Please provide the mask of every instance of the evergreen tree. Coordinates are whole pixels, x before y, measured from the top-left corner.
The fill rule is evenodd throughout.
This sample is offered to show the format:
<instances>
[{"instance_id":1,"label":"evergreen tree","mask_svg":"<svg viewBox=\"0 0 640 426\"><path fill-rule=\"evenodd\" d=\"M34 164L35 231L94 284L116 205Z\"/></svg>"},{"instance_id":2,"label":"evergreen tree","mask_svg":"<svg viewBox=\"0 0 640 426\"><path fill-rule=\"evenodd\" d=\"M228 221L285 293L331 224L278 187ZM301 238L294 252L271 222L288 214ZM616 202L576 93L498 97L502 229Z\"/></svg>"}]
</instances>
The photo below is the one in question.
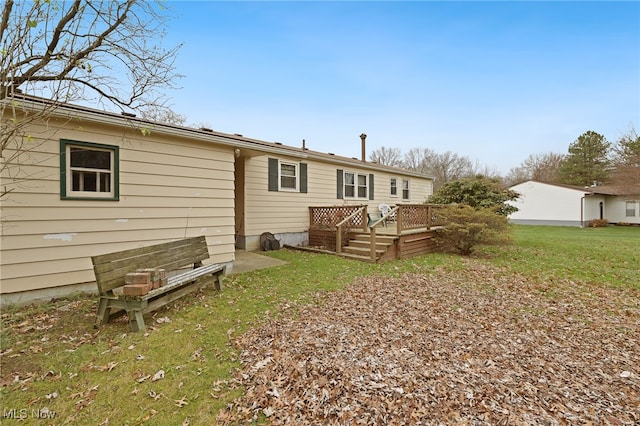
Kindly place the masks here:
<instances>
[{"instance_id":1,"label":"evergreen tree","mask_svg":"<svg viewBox=\"0 0 640 426\"><path fill-rule=\"evenodd\" d=\"M610 166L610 162L608 156L611 145L604 136L592 131L587 131L569 146L568 150L568 154L564 159L559 167L558 174L560 182L566 184L585 186L591 185L595 182L601 183L607 179Z\"/></svg>"}]
</instances>

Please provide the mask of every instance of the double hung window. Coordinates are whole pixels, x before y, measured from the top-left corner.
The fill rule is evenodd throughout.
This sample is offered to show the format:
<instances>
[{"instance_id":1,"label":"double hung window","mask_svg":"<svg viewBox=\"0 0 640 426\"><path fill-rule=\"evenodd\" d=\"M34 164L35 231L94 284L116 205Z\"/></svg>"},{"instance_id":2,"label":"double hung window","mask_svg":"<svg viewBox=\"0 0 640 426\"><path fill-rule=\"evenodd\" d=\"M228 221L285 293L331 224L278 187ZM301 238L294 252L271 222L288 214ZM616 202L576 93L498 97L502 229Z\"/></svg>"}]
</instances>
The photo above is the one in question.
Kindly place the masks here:
<instances>
[{"instance_id":1,"label":"double hung window","mask_svg":"<svg viewBox=\"0 0 640 426\"><path fill-rule=\"evenodd\" d=\"M337 174L336 178L337 184L337 198L340 199L367 200L365 199L374 200L374 175L370 174L347 171L341 169L337 169Z\"/></svg>"},{"instance_id":2,"label":"double hung window","mask_svg":"<svg viewBox=\"0 0 640 426\"><path fill-rule=\"evenodd\" d=\"M268 158L268 191L277 192L292 192L307 193L307 164L302 162L283 161L276 158Z\"/></svg>"},{"instance_id":3,"label":"double hung window","mask_svg":"<svg viewBox=\"0 0 640 426\"><path fill-rule=\"evenodd\" d=\"M114 146L65 140L61 140L60 160L61 174L61 198L65 199L80 198L86 198L106 200L117 200L119 195L119 183L118 170L119 154L118 147Z\"/></svg>"},{"instance_id":4,"label":"double hung window","mask_svg":"<svg viewBox=\"0 0 640 426\"><path fill-rule=\"evenodd\" d=\"M408 200L410 199L409 184L409 180L403 179L402 184L402 199L404 200Z\"/></svg>"},{"instance_id":5,"label":"double hung window","mask_svg":"<svg viewBox=\"0 0 640 426\"><path fill-rule=\"evenodd\" d=\"M298 191L298 164L290 163L280 162L279 178L280 186L280 190L285 190Z\"/></svg>"},{"instance_id":6,"label":"double hung window","mask_svg":"<svg viewBox=\"0 0 640 426\"><path fill-rule=\"evenodd\" d=\"M368 198L369 176L366 174L360 174L349 172L344 172L344 198Z\"/></svg>"}]
</instances>

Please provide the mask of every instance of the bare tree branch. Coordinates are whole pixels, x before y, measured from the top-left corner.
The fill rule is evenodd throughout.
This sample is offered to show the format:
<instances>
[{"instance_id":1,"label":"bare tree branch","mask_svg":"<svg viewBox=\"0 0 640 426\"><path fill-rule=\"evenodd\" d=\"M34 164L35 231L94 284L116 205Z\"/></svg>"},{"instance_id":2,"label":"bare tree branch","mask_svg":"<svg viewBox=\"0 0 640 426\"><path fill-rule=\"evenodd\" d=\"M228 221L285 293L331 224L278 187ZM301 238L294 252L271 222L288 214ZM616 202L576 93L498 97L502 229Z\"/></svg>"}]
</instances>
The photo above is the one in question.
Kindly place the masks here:
<instances>
[{"instance_id":1,"label":"bare tree branch","mask_svg":"<svg viewBox=\"0 0 640 426\"><path fill-rule=\"evenodd\" d=\"M398 167L402 165L401 158L401 150L398 148L387 148L383 146L380 148L371 152L369 156L370 161L375 162L379 164Z\"/></svg>"},{"instance_id":2,"label":"bare tree branch","mask_svg":"<svg viewBox=\"0 0 640 426\"><path fill-rule=\"evenodd\" d=\"M8 26L9 18L14 4L13 0L7 0L3 9L2 18L1 22L0 23L0 40L3 40L5 35L5 31L7 30Z\"/></svg>"},{"instance_id":3,"label":"bare tree branch","mask_svg":"<svg viewBox=\"0 0 640 426\"><path fill-rule=\"evenodd\" d=\"M160 45L164 37L164 25L168 17L165 1L156 0L97 1L85 0L74 0L66 2L43 1L21 2L7 0L2 7L0 33L0 171L3 181L0 197L5 196L29 176L24 176L21 166L35 160L29 158L38 141L30 135L29 128L33 122L46 122L61 102L89 102L123 110L141 110L145 108L161 108L164 103L166 89L175 87L175 81L181 76L175 72L174 62L179 46L167 49ZM25 94L42 96L53 101L42 103L41 109L23 109L19 105Z\"/></svg>"}]
</instances>

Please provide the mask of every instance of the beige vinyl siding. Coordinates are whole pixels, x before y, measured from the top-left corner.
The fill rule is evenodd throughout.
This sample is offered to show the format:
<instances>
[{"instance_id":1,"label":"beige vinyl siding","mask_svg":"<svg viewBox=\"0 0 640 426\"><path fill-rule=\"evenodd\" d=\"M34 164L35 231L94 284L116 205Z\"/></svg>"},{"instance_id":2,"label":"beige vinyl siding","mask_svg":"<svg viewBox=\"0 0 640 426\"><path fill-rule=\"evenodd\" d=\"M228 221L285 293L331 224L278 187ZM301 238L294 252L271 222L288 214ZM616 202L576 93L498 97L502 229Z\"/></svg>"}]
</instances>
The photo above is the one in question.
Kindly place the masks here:
<instances>
[{"instance_id":1,"label":"beige vinyl siding","mask_svg":"<svg viewBox=\"0 0 640 426\"><path fill-rule=\"evenodd\" d=\"M273 192L268 191L268 156L262 156L247 159L245 174L245 235L258 235L266 231L274 233L295 232L305 232L308 228L309 206L316 205L343 205L343 200L336 200L335 167L305 160L307 164L307 185L308 193L283 191ZM301 162L297 159L280 157L280 161L295 162Z\"/></svg>"},{"instance_id":2,"label":"beige vinyl siding","mask_svg":"<svg viewBox=\"0 0 640 426\"><path fill-rule=\"evenodd\" d=\"M368 204L370 211L377 211L379 203L395 204L399 202L410 203L423 203L431 192L432 180L410 176L405 178L410 180L410 201L390 197L390 176L403 177L400 175L363 168L340 165L309 159L301 161L307 163L308 193L281 191L268 191L268 155L247 159L245 175L245 222L244 227L245 235L254 236L266 231L276 233L305 232L309 226L309 206L327 206ZM359 198L338 199L336 193L336 169L362 174L374 174L374 200ZM280 161L299 162L301 160L283 157L278 157Z\"/></svg>"},{"instance_id":3,"label":"beige vinyl siding","mask_svg":"<svg viewBox=\"0 0 640 426\"><path fill-rule=\"evenodd\" d=\"M432 180L426 178L422 179L414 176L404 176L396 173L380 172L376 172L374 180L374 190L375 202L372 202L370 207L377 211L377 206L382 203L392 206L399 204L420 204L425 202L428 196L432 194L433 185ZM402 180L409 180L409 199L402 199ZM397 178L397 196L391 196L391 178Z\"/></svg>"},{"instance_id":4,"label":"beige vinyl siding","mask_svg":"<svg viewBox=\"0 0 640 426\"><path fill-rule=\"evenodd\" d=\"M245 218L244 229L246 235L258 235L266 231L274 233L287 232L299 232L305 229L303 216L310 200L309 193L304 193L284 191L268 192L268 156L248 158L245 167L245 189L244 198ZM282 160L299 162L299 160L294 160L282 158Z\"/></svg>"},{"instance_id":5,"label":"beige vinyl siding","mask_svg":"<svg viewBox=\"0 0 640 426\"><path fill-rule=\"evenodd\" d=\"M9 293L91 282L95 281L90 258L94 255L199 235L206 235L213 262L231 262L234 257L234 158L232 149L193 139L167 137L153 131L148 137L128 127L114 127L85 121L61 123L65 128L54 132L35 127L31 133L33 150L19 171L29 179L17 187L2 204L1 265L1 293ZM120 200L60 200L60 139L95 143L119 147L119 174ZM50 123L49 129L55 128L57 123Z\"/></svg>"}]
</instances>

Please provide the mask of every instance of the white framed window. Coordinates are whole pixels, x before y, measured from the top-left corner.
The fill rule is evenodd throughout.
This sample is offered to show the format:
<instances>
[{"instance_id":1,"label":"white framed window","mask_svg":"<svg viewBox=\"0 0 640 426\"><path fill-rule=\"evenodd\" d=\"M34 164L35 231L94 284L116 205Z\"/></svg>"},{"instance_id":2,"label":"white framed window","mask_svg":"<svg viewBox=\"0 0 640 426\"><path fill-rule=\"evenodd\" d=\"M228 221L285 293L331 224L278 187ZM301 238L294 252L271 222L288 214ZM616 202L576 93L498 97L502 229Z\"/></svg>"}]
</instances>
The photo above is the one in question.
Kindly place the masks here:
<instances>
[{"instance_id":1,"label":"white framed window","mask_svg":"<svg viewBox=\"0 0 640 426\"><path fill-rule=\"evenodd\" d=\"M303 162L282 161L277 158L268 158L268 174L267 179L268 191L276 192L280 191L285 192L290 192L307 193L307 164Z\"/></svg>"},{"instance_id":2,"label":"white framed window","mask_svg":"<svg viewBox=\"0 0 640 426\"><path fill-rule=\"evenodd\" d=\"M409 180L405 179L403 179L402 182L402 199L404 200L408 200L410 199L409 184Z\"/></svg>"},{"instance_id":3,"label":"white framed window","mask_svg":"<svg viewBox=\"0 0 640 426\"><path fill-rule=\"evenodd\" d=\"M626 201L626 205L625 214L626 217L635 217L636 215L636 201Z\"/></svg>"},{"instance_id":4,"label":"white framed window","mask_svg":"<svg viewBox=\"0 0 640 426\"><path fill-rule=\"evenodd\" d=\"M390 178L390 196L393 197L397 197L398 195L398 179L394 177Z\"/></svg>"},{"instance_id":5,"label":"white framed window","mask_svg":"<svg viewBox=\"0 0 640 426\"><path fill-rule=\"evenodd\" d=\"M361 198L365 199L368 198L369 188L369 176L366 174L361 174L350 172L344 172L344 198Z\"/></svg>"},{"instance_id":6,"label":"white framed window","mask_svg":"<svg viewBox=\"0 0 640 426\"><path fill-rule=\"evenodd\" d=\"M342 169L336 169L337 172L336 179L337 186L336 191L336 195L337 199L374 200L374 174L369 174L346 171Z\"/></svg>"},{"instance_id":7,"label":"white framed window","mask_svg":"<svg viewBox=\"0 0 640 426\"><path fill-rule=\"evenodd\" d=\"M358 183L358 198L367 198L368 194L368 176L366 175L359 174L357 175Z\"/></svg>"},{"instance_id":8,"label":"white framed window","mask_svg":"<svg viewBox=\"0 0 640 426\"><path fill-rule=\"evenodd\" d=\"M82 199L119 200L119 151L117 146L113 146L62 139L60 144L61 192L61 199Z\"/></svg>"},{"instance_id":9,"label":"white framed window","mask_svg":"<svg viewBox=\"0 0 640 426\"><path fill-rule=\"evenodd\" d=\"M299 166L298 163L294 163L280 162L279 167L279 189L282 191L298 191L298 184L299 174L298 170Z\"/></svg>"},{"instance_id":10,"label":"white framed window","mask_svg":"<svg viewBox=\"0 0 640 426\"><path fill-rule=\"evenodd\" d=\"M355 174L350 172L345 172L344 175L344 197L347 198L355 198Z\"/></svg>"}]
</instances>

